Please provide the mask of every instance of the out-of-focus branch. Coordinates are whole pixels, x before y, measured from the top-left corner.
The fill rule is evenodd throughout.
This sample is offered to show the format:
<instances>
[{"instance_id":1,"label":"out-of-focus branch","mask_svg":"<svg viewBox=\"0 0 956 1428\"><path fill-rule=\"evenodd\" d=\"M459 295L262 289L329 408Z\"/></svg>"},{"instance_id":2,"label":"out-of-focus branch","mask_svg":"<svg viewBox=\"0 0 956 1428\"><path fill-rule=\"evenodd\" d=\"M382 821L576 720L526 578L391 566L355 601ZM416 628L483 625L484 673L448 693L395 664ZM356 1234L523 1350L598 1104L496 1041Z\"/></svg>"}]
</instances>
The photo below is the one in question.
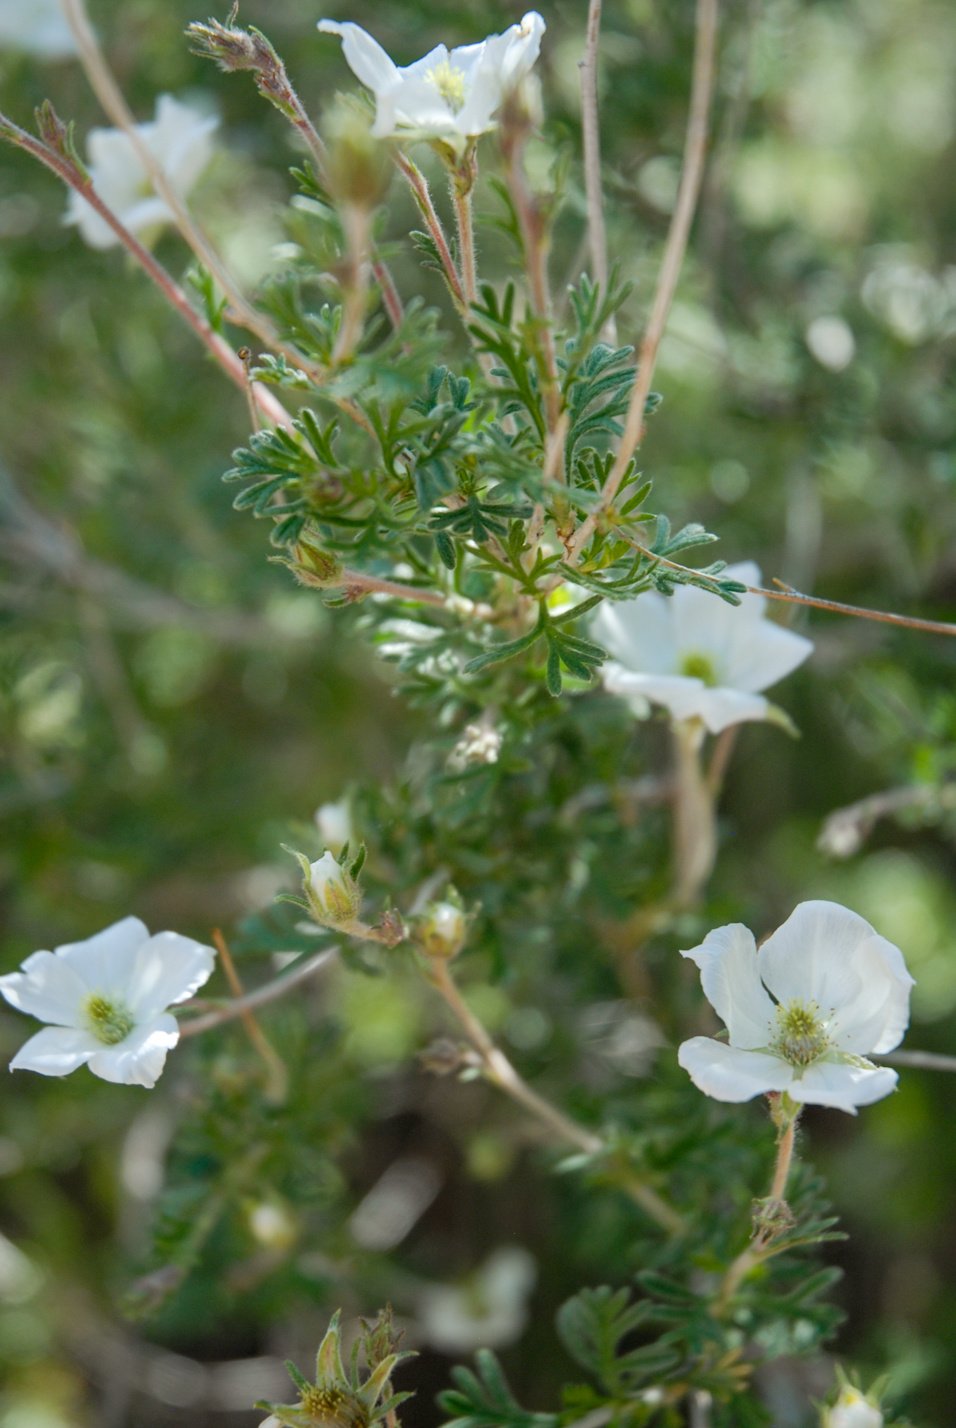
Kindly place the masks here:
<instances>
[{"instance_id":1,"label":"out-of-focus branch","mask_svg":"<svg viewBox=\"0 0 956 1428\"><path fill-rule=\"evenodd\" d=\"M587 236L593 279L605 294L608 288L607 236L604 214L604 192L602 179L598 95L598 48L603 0L589 0L584 56L580 62L582 110L582 129L585 189L587 205ZM608 319L602 335L609 344L617 346L616 323L613 313Z\"/></svg>"},{"instance_id":2,"label":"out-of-focus branch","mask_svg":"<svg viewBox=\"0 0 956 1428\"><path fill-rule=\"evenodd\" d=\"M695 49L690 108L679 191L661 265L651 311L639 351L636 378L615 462L604 484L600 500L568 542L568 555L571 562L579 556L603 516L612 506L634 455L643 438L645 407L651 386L658 353L683 262L703 175L708 136L708 124L715 69L718 0L697 0Z\"/></svg>"}]
</instances>

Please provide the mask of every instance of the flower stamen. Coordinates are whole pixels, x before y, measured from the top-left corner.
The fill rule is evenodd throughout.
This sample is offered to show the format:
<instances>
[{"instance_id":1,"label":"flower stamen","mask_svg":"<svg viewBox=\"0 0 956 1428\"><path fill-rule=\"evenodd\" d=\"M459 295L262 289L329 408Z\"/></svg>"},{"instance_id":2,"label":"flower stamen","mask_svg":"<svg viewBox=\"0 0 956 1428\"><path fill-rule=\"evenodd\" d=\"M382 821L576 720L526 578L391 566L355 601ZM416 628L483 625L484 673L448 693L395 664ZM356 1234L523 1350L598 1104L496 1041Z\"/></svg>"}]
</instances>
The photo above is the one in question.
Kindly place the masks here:
<instances>
[{"instance_id":1,"label":"flower stamen","mask_svg":"<svg viewBox=\"0 0 956 1428\"><path fill-rule=\"evenodd\" d=\"M820 1058L831 1046L825 1023L815 1002L804 1002L793 1000L785 1004L777 1005L776 1012L777 1031L770 1045L770 1050L794 1066L804 1068Z\"/></svg>"},{"instance_id":2,"label":"flower stamen","mask_svg":"<svg viewBox=\"0 0 956 1428\"><path fill-rule=\"evenodd\" d=\"M463 108L466 96L466 81L464 72L455 66L446 58L429 70L424 78L433 85L455 115Z\"/></svg>"},{"instance_id":3,"label":"flower stamen","mask_svg":"<svg viewBox=\"0 0 956 1428\"><path fill-rule=\"evenodd\" d=\"M105 1045L116 1045L125 1039L135 1027L135 1019L127 1007L121 1002L115 1002L100 994L93 994L88 999L84 1008L85 1015L94 1036Z\"/></svg>"},{"instance_id":4,"label":"flower stamen","mask_svg":"<svg viewBox=\"0 0 956 1428\"><path fill-rule=\"evenodd\" d=\"M712 688L718 687L719 682L716 670L712 661L708 655L700 652L689 652L682 658L679 673L684 676L700 679L706 687Z\"/></svg>"}]
</instances>

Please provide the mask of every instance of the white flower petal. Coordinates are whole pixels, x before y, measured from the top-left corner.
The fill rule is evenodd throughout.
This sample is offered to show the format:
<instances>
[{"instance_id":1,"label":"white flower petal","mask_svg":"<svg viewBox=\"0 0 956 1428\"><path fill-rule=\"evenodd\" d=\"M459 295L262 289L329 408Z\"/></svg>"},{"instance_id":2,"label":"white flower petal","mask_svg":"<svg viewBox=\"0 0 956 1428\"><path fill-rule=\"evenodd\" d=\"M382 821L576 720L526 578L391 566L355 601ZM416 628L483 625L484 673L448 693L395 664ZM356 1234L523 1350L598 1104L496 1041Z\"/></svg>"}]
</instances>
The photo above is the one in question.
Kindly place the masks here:
<instances>
[{"instance_id":1,"label":"white flower petal","mask_svg":"<svg viewBox=\"0 0 956 1428\"><path fill-rule=\"evenodd\" d=\"M772 1036L774 1006L759 978L756 944L752 932L741 924L732 924L711 931L700 946L680 952L682 956L694 961L700 970L704 994L727 1027L732 1046L748 1050L767 1046Z\"/></svg>"},{"instance_id":2,"label":"white flower petal","mask_svg":"<svg viewBox=\"0 0 956 1428\"><path fill-rule=\"evenodd\" d=\"M619 664L610 664L601 672L605 687L632 699L642 696L666 707L675 719L700 718L711 733L718 733L736 723L768 719L771 710L759 693L796 668L812 651L812 642L764 618L765 597L745 593L739 606L732 606L697 587L681 586L667 599L653 592L629 600L603 605L593 620L593 633ZM760 584L760 569L750 561L726 568L725 576L750 584ZM699 669L702 675L710 665L710 684L695 676L683 676L682 669Z\"/></svg>"},{"instance_id":3,"label":"white flower petal","mask_svg":"<svg viewBox=\"0 0 956 1428\"><path fill-rule=\"evenodd\" d=\"M649 592L633 600L613 602L607 601L600 606L592 622L593 635L623 667L635 674L676 674L678 670L678 656L673 634L671 602L655 592Z\"/></svg>"},{"instance_id":4,"label":"white flower petal","mask_svg":"<svg viewBox=\"0 0 956 1428\"><path fill-rule=\"evenodd\" d=\"M10 1070L28 1070L47 1076L61 1076L69 1074L91 1060L102 1047L91 1032L79 1029L56 1026L43 1028L25 1043L10 1062Z\"/></svg>"},{"instance_id":5,"label":"white flower petal","mask_svg":"<svg viewBox=\"0 0 956 1428\"><path fill-rule=\"evenodd\" d=\"M784 924L764 942L758 955L762 979L778 1001L814 1000L825 1018L832 1018L831 1027L840 1049L863 1054L888 1051L898 1044L908 1023L909 994L913 983L899 949L878 935L865 919L840 905L822 900L800 903Z\"/></svg>"},{"instance_id":6,"label":"white flower petal","mask_svg":"<svg viewBox=\"0 0 956 1428\"><path fill-rule=\"evenodd\" d=\"M89 987L75 969L60 957L48 951L37 951L27 958L21 971L0 977L0 992L10 1005L23 1012L58 1026L69 1027L76 1025L78 1009L89 994Z\"/></svg>"},{"instance_id":7,"label":"white flower petal","mask_svg":"<svg viewBox=\"0 0 956 1428\"><path fill-rule=\"evenodd\" d=\"M604 665L602 676L604 686L609 692L623 696L633 704L645 704L649 701L667 708L676 719L687 719L697 716L706 696L711 693L700 679L687 676L635 673L616 663Z\"/></svg>"},{"instance_id":8,"label":"white flower petal","mask_svg":"<svg viewBox=\"0 0 956 1428\"><path fill-rule=\"evenodd\" d=\"M762 695L742 691L736 688L717 687L705 688L697 703L694 715L701 719L711 733L719 733L736 723L762 721L768 717L768 702Z\"/></svg>"},{"instance_id":9,"label":"white flower petal","mask_svg":"<svg viewBox=\"0 0 956 1428\"><path fill-rule=\"evenodd\" d=\"M76 53L76 42L58 0L30 0L29 5L19 0L3 0L0 4L0 49L11 48L52 60L70 57Z\"/></svg>"},{"instance_id":10,"label":"white flower petal","mask_svg":"<svg viewBox=\"0 0 956 1428\"><path fill-rule=\"evenodd\" d=\"M813 641L769 620L762 620L758 623L734 628L732 640L726 646L726 663L721 672L721 681L736 689L755 693L765 690L795 670L813 652Z\"/></svg>"},{"instance_id":11,"label":"white flower petal","mask_svg":"<svg viewBox=\"0 0 956 1428\"><path fill-rule=\"evenodd\" d=\"M818 1061L806 1068L800 1078L795 1080L787 1089L792 1099L800 1103L815 1104L836 1108L855 1114L856 1108L882 1099L895 1088L898 1078L897 1073L889 1067L864 1068L845 1063Z\"/></svg>"},{"instance_id":12,"label":"white flower petal","mask_svg":"<svg viewBox=\"0 0 956 1428\"><path fill-rule=\"evenodd\" d=\"M150 935L140 918L128 917L111 925L99 933L81 942L63 945L55 949L55 955L76 972L90 991L105 993L125 987L132 962L138 948Z\"/></svg>"},{"instance_id":13,"label":"white flower petal","mask_svg":"<svg viewBox=\"0 0 956 1428\"><path fill-rule=\"evenodd\" d=\"M98 1045L95 1055L89 1059L90 1070L102 1079L115 1083L140 1085L149 1088L154 1086L163 1069L168 1051L178 1043L180 1032L174 1017L163 1015L143 1025L138 1026L121 1042L113 1046Z\"/></svg>"},{"instance_id":14,"label":"white flower petal","mask_svg":"<svg viewBox=\"0 0 956 1428\"><path fill-rule=\"evenodd\" d=\"M376 94L399 79L399 71L383 48L360 26L351 22L340 23L326 19L318 21L319 32L335 34L341 38L344 57L357 78Z\"/></svg>"},{"instance_id":15,"label":"white flower petal","mask_svg":"<svg viewBox=\"0 0 956 1428\"><path fill-rule=\"evenodd\" d=\"M211 948L176 933L167 931L155 935L142 943L127 969L126 1002L138 1021L148 1020L169 1006L184 1001L206 982L214 969L216 955Z\"/></svg>"},{"instance_id":16,"label":"white flower petal","mask_svg":"<svg viewBox=\"0 0 956 1428\"><path fill-rule=\"evenodd\" d=\"M794 1069L779 1058L766 1053L733 1047L706 1037L695 1037L681 1044L678 1050L678 1060L700 1090L716 1099L727 1102L742 1102L769 1091L792 1090Z\"/></svg>"}]
</instances>

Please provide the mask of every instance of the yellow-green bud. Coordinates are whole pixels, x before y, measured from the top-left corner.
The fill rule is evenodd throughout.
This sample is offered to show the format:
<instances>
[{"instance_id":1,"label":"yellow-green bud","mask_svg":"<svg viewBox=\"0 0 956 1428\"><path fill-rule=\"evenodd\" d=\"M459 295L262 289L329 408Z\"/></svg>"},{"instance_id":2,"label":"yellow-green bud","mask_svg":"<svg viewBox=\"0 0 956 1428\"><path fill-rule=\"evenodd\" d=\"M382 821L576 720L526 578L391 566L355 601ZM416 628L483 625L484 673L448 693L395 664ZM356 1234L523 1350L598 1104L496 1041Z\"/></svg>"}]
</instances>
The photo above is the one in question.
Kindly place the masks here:
<instances>
[{"instance_id":1,"label":"yellow-green bud","mask_svg":"<svg viewBox=\"0 0 956 1428\"><path fill-rule=\"evenodd\" d=\"M467 931L466 917L462 909L452 902L444 901L430 904L417 927L417 939L425 955L431 958L453 959L464 945Z\"/></svg>"},{"instance_id":2,"label":"yellow-green bud","mask_svg":"<svg viewBox=\"0 0 956 1428\"><path fill-rule=\"evenodd\" d=\"M280 558L281 562L287 565L301 584L315 588L334 588L342 584L343 566L337 557L323 548L313 537L306 533L291 548L291 559Z\"/></svg>"},{"instance_id":3,"label":"yellow-green bud","mask_svg":"<svg viewBox=\"0 0 956 1428\"><path fill-rule=\"evenodd\" d=\"M310 864L308 878L305 885L305 893L316 921L331 926L340 926L354 921L358 914L361 902L361 893L357 884L345 868L340 866L331 852L326 851L321 858Z\"/></svg>"}]
</instances>

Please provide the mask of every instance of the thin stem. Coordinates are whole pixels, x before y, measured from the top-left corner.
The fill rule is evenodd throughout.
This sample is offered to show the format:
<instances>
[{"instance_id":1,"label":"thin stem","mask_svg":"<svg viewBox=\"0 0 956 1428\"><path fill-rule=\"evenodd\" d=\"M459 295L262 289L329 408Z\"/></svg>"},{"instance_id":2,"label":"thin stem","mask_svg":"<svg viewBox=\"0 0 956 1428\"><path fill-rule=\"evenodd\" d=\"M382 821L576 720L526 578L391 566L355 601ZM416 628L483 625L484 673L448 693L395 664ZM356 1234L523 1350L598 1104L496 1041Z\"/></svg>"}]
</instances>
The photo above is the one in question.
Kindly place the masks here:
<instances>
[{"instance_id":1,"label":"thin stem","mask_svg":"<svg viewBox=\"0 0 956 1428\"><path fill-rule=\"evenodd\" d=\"M950 636L956 636L956 623L937 621L874 610L866 607L859 607L836 601L805 595L782 582L774 580L781 588L774 590L756 586L746 586L749 592L762 595L769 599L819 608L837 613L913 629Z\"/></svg>"},{"instance_id":2,"label":"thin stem","mask_svg":"<svg viewBox=\"0 0 956 1428\"><path fill-rule=\"evenodd\" d=\"M879 1057L880 1062L921 1069L949 1072L956 1072L956 1056L952 1056L917 1050L895 1051Z\"/></svg>"},{"instance_id":3,"label":"thin stem","mask_svg":"<svg viewBox=\"0 0 956 1428\"><path fill-rule=\"evenodd\" d=\"M776 601L819 608L835 613L946 636L956 636L956 623L942 622L861 607L827 599L808 596L797 591L775 579L775 583L784 588L776 590L754 585L744 585L745 591ZM700 575L692 568L653 554L631 534L622 534L622 538L656 564L683 574ZM720 577L710 577L716 582Z\"/></svg>"},{"instance_id":4,"label":"thin stem","mask_svg":"<svg viewBox=\"0 0 956 1428\"><path fill-rule=\"evenodd\" d=\"M678 196L665 247L651 311L639 351L636 379L616 459L604 485L599 503L578 528L568 545L569 560L575 560L613 503L635 453L643 440L645 408L660 346L687 247L692 222L701 187L708 136L708 122L715 69L718 0L696 0L695 47L690 107Z\"/></svg>"},{"instance_id":5,"label":"thin stem","mask_svg":"<svg viewBox=\"0 0 956 1428\"><path fill-rule=\"evenodd\" d=\"M291 990L334 961L337 956L337 948L326 948L307 959L288 972L252 991L208 1012L180 1024L180 1039L204 1032L243 1016L249 1010L260 1007L283 997ZM177 1009L181 1011L190 1010L187 1006Z\"/></svg>"},{"instance_id":6,"label":"thin stem","mask_svg":"<svg viewBox=\"0 0 956 1428\"><path fill-rule=\"evenodd\" d=\"M701 749L706 730L700 720L676 720L673 727L675 782L673 808L674 877L670 906L675 910L685 910L694 906L713 868L717 847L714 792L702 768Z\"/></svg>"},{"instance_id":7,"label":"thin stem","mask_svg":"<svg viewBox=\"0 0 956 1428\"><path fill-rule=\"evenodd\" d=\"M461 280L453 259L441 221L434 206L427 181L424 175L413 162L400 152L395 153L395 162L408 183L417 205L424 219L439 256L445 278L453 299L463 317L466 312L466 303Z\"/></svg>"},{"instance_id":8,"label":"thin stem","mask_svg":"<svg viewBox=\"0 0 956 1428\"><path fill-rule=\"evenodd\" d=\"M598 99L598 48L603 0L590 0L588 13L584 54L580 64L584 174L587 209L587 235L593 278L605 296L608 289L607 235L604 214ZM617 346L616 323L612 313L608 319L602 336L613 346Z\"/></svg>"},{"instance_id":9,"label":"thin stem","mask_svg":"<svg viewBox=\"0 0 956 1428\"><path fill-rule=\"evenodd\" d=\"M771 1212L771 1218L757 1228L750 1245L738 1255L728 1268L716 1297L715 1312L718 1318L725 1313L737 1289L750 1272L766 1258L777 1232L772 1228L773 1216L778 1215L781 1208L786 1212L785 1195L792 1162L799 1107L785 1121L778 1134L776 1163L767 1202Z\"/></svg>"},{"instance_id":10,"label":"thin stem","mask_svg":"<svg viewBox=\"0 0 956 1428\"><path fill-rule=\"evenodd\" d=\"M434 958L429 961L428 980L443 999L481 1059L487 1078L508 1096L526 1109L561 1141L589 1155L596 1155L605 1148L602 1138L587 1130L539 1095L521 1076L466 1003L454 980L447 960ZM681 1216L649 1186L633 1182L627 1186L628 1192L652 1219L672 1233L679 1233L684 1227Z\"/></svg>"},{"instance_id":11,"label":"thin stem","mask_svg":"<svg viewBox=\"0 0 956 1428\"><path fill-rule=\"evenodd\" d=\"M88 17L84 0L62 0L63 9L77 44L78 56L92 88L106 114L127 137L156 191L170 211L181 234L196 256L212 275L227 300L233 319L253 333L268 346L275 346L275 334L269 322L247 302L206 235L190 214L181 196L170 182L161 164L145 142L121 91L106 61Z\"/></svg>"},{"instance_id":12,"label":"thin stem","mask_svg":"<svg viewBox=\"0 0 956 1428\"><path fill-rule=\"evenodd\" d=\"M288 1072L285 1064L263 1032L251 1008L247 1004L242 1006L239 1015L251 1043L265 1065L267 1072L267 1097L275 1103L284 1102L288 1089ZM220 962L234 997L239 1001L243 998L244 989L225 939L220 929L216 928L212 933L212 939L218 953Z\"/></svg>"},{"instance_id":13,"label":"thin stem","mask_svg":"<svg viewBox=\"0 0 956 1428\"><path fill-rule=\"evenodd\" d=\"M524 138L518 134L506 139L504 150L507 161L509 187L522 237L528 276L530 302L537 326L538 366L546 412L548 433L555 432L560 418L561 397L553 330L553 309L547 265L549 246L547 225L543 214L529 187L523 161Z\"/></svg>"},{"instance_id":14,"label":"thin stem","mask_svg":"<svg viewBox=\"0 0 956 1428\"><path fill-rule=\"evenodd\" d=\"M462 287L465 304L469 308L477 302L477 266L475 253L472 196L472 185L462 186L453 176L451 184L451 190L455 211L459 248Z\"/></svg>"},{"instance_id":15,"label":"thin stem","mask_svg":"<svg viewBox=\"0 0 956 1428\"><path fill-rule=\"evenodd\" d=\"M129 231L99 196L88 179L82 176L74 166L48 146L0 115L4 137L29 153L80 195L106 222L122 244L144 270L234 383L245 393L252 389L257 405L268 422L289 428L293 419L271 392L255 383L249 384L245 365L234 350L193 308L183 291L153 256Z\"/></svg>"},{"instance_id":16,"label":"thin stem","mask_svg":"<svg viewBox=\"0 0 956 1428\"><path fill-rule=\"evenodd\" d=\"M366 593L381 593L472 616L479 619L490 619L495 613L492 607L482 603L475 604L461 597L450 598L438 592L345 568L335 583L351 597L358 597Z\"/></svg>"},{"instance_id":17,"label":"thin stem","mask_svg":"<svg viewBox=\"0 0 956 1428\"><path fill-rule=\"evenodd\" d=\"M404 309L402 300L388 265L383 258L375 257L372 262L372 270L381 290L383 303L393 328L398 331L404 321Z\"/></svg>"},{"instance_id":18,"label":"thin stem","mask_svg":"<svg viewBox=\"0 0 956 1428\"><path fill-rule=\"evenodd\" d=\"M370 213L366 208L343 204L342 218L347 247L345 258L346 273L343 296L342 315L332 354L333 365L339 365L350 359L359 343L364 325L368 294L368 271Z\"/></svg>"}]
</instances>

